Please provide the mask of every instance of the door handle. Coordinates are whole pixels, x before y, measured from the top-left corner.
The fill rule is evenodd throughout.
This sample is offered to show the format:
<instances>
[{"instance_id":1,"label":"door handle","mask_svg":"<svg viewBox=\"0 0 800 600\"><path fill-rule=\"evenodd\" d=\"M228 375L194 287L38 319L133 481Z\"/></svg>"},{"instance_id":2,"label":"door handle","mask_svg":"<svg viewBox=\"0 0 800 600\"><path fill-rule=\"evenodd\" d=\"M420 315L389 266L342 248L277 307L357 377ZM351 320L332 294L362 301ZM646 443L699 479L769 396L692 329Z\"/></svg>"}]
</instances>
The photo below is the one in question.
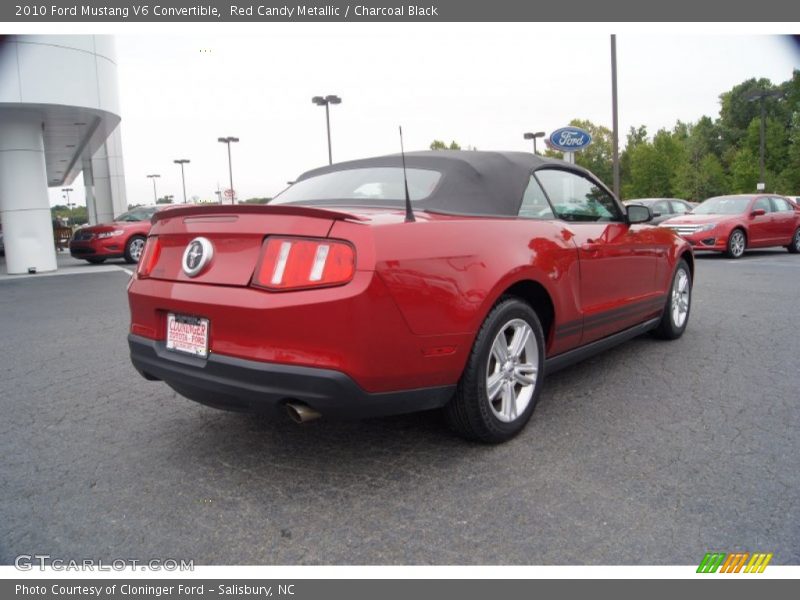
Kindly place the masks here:
<instances>
[{"instance_id":1,"label":"door handle","mask_svg":"<svg viewBox=\"0 0 800 600\"><path fill-rule=\"evenodd\" d=\"M581 245L581 249L586 252L591 253L596 253L600 251L601 245L595 242L587 241Z\"/></svg>"}]
</instances>

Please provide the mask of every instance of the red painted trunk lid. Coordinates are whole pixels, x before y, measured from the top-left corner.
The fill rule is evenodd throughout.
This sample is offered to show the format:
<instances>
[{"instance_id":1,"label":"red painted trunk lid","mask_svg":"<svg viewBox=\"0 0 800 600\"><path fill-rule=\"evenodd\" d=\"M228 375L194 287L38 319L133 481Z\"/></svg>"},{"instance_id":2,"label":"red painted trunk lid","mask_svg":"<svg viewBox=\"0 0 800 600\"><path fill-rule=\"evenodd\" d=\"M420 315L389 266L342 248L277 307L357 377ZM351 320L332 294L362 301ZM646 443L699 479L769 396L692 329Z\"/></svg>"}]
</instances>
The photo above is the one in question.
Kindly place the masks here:
<instances>
[{"instance_id":1,"label":"red painted trunk lid","mask_svg":"<svg viewBox=\"0 0 800 600\"><path fill-rule=\"evenodd\" d=\"M288 207L260 205L178 207L158 212L154 218L150 234L158 237L161 248L158 260L150 275L154 279L234 286L245 286L249 284L259 258L264 237L271 235L290 235L326 238L335 220L360 220L351 214L308 207ZM199 236L209 240L213 247L213 259L198 275L191 277L184 272L182 265L184 252L191 241Z\"/></svg>"}]
</instances>

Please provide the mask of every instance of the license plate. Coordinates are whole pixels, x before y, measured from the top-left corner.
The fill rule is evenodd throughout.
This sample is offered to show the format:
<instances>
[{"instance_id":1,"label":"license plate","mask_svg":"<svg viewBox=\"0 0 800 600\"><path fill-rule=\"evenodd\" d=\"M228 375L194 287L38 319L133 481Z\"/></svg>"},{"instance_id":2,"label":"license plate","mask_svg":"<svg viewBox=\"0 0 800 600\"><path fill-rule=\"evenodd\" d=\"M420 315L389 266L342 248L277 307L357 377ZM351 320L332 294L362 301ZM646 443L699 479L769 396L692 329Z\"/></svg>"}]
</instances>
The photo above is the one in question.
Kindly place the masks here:
<instances>
[{"instance_id":1,"label":"license plate","mask_svg":"<svg viewBox=\"0 0 800 600\"><path fill-rule=\"evenodd\" d=\"M208 356L208 337L209 323L208 319L169 313L167 317L167 330L166 349L204 358Z\"/></svg>"}]
</instances>

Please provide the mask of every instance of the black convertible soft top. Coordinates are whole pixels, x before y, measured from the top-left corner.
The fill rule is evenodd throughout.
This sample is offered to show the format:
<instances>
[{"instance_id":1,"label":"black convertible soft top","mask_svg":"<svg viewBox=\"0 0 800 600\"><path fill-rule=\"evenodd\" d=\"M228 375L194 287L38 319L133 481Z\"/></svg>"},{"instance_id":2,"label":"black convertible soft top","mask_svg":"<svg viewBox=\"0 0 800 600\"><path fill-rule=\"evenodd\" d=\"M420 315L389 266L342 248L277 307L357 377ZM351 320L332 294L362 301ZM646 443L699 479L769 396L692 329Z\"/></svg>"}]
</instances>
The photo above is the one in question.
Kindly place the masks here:
<instances>
[{"instance_id":1,"label":"black convertible soft top","mask_svg":"<svg viewBox=\"0 0 800 600\"><path fill-rule=\"evenodd\" d=\"M500 216L516 216L532 172L546 166L567 169L580 174L592 176L589 172L578 166L561 161L523 152L465 151L412 151L405 155L407 168L433 169L442 174L441 180L429 197L413 203L415 209L458 214ZM400 154L389 155L344 162L311 170L298 177L297 182L316 176L343 170L376 167L402 167L402 159ZM393 206L397 202L387 202Z\"/></svg>"}]
</instances>

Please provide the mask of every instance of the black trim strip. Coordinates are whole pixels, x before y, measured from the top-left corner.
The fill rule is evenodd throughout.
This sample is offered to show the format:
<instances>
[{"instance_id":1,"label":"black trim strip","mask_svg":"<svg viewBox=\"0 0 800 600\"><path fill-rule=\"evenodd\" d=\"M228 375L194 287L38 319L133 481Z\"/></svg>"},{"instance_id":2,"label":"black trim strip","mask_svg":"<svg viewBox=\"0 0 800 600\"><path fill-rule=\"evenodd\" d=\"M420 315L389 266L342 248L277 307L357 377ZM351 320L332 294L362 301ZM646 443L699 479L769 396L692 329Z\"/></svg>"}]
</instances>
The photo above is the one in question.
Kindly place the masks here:
<instances>
[{"instance_id":1,"label":"black trim strip","mask_svg":"<svg viewBox=\"0 0 800 600\"><path fill-rule=\"evenodd\" d=\"M597 327L632 315L641 312L661 308L666 300L666 296L662 295L647 300L641 301L625 306L598 313L582 320L576 320L570 321L561 325L556 328L556 337L566 337L574 335L583 329L589 330Z\"/></svg>"},{"instance_id":2,"label":"black trim strip","mask_svg":"<svg viewBox=\"0 0 800 600\"><path fill-rule=\"evenodd\" d=\"M649 331L658 326L661 317L656 317L612 335L545 360L545 370L546 376L550 374L622 343Z\"/></svg>"}]
</instances>

